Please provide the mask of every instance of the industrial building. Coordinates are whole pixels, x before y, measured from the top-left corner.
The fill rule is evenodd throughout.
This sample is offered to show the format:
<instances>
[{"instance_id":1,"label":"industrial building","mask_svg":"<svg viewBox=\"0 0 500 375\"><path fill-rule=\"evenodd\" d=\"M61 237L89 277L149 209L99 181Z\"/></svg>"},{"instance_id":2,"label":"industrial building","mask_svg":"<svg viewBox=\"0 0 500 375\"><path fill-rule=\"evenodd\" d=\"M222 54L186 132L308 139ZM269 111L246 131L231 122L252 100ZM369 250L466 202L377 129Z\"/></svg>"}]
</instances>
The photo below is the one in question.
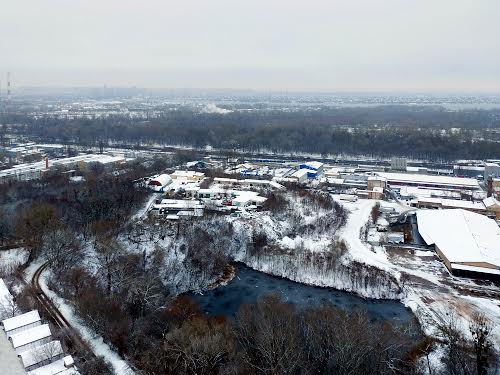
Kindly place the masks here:
<instances>
[{"instance_id":1,"label":"industrial building","mask_svg":"<svg viewBox=\"0 0 500 375\"><path fill-rule=\"evenodd\" d=\"M289 180L293 182L302 183L306 182L308 178L309 173L311 173L309 169L300 169L296 171L286 179Z\"/></svg>"},{"instance_id":2,"label":"industrial building","mask_svg":"<svg viewBox=\"0 0 500 375\"><path fill-rule=\"evenodd\" d=\"M271 189L282 190L286 188L284 186L274 181L270 180L243 179L221 178L215 177L213 181L218 184L226 186L239 186L245 188L267 188Z\"/></svg>"},{"instance_id":3,"label":"industrial building","mask_svg":"<svg viewBox=\"0 0 500 375\"><path fill-rule=\"evenodd\" d=\"M488 197L483 200L483 203L488 213L495 217L496 220L500 220L500 202L496 199L493 197Z\"/></svg>"},{"instance_id":4,"label":"industrial building","mask_svg":"<svg viewBox=\"0 0 500 375\"><path fill-rule=\"evenodd\" d=\"M147 184L148 187L157 192L163 192L165 188L166 187L171 184L173 180L172 179L168 174L161 174L156 176L155 176L150 179Z\"/></svg>"},{"instance_id":5,"label":"industrial building","mask_svg":"<svg viewBox=\"0 0 500 375\"><path fill-rule=\"evenodd\" d=\"M39 314L37 310L34 310L27 313L19 315L3 320L0 324L3 328L7 336L21 332L38 326L42 325L41 319Z\"/></svg>"},{"instance_id":6,"label":"industrial building","mask_svg":"<svg viewBox=\"0 0 500 375\"><path fill-rule=\"evenodd\" d=\"M305 162L299 165L299 170L306 170L308 171L307 176L309 178L315 178L323 174L324 168L324 164L320 162L316 161L312 161L310 162Z\"/></svg>"},{"instance_id":7,"label":"industrial building","mask_svg":"<svg viewBox=\"0 0 500 375\"><path fill-rule=\"evenodd\" d=\"M204 206L200 201L196 200L188 200L166 199L162 199L159 203L153 204L151 209L151 213L160 216L164 216L168 219L176 220L177 219L182 218L199 217L203 216L203 212Z\"/></svg>"},{"instance_id":8,"label":"industrial building","mask_svg":"<svg viewBox=\"0 0 500 375\"><path fill-rule=\"evenodd\" d=\"M391 160L391 170L400 171L406 171L407 169L407 160L406 158L398 157L393 157Z\"/></svg>"},{"instance_id":9,"label":"industrial building","mask_svg":"<svg viewBox=\"0 0 500 375\"><path fill-rule=\"evenodd\" d=\"M478 181L476 179L445 176L416 174L395 173L385 172L375 172L376 175L386 178L389 187L410 186L418 187L424 189L464 190L479 190L480 188Z\"/></svg>"},{"instance_id":10,"label":"industrial building","mask_svg":"<svg viewBox=\"0 0 500 375\"><path fill-rule=\"evenodd\" d=\"M36 327L31 328L17 333L12 334L8 336L9 340L14 348L18 354L36 347L47 343L51 341L51 332L48 324L43 324Z\"/></svg>"},{"instance_id":11,"label":"industrial building","mask_svg":"<svg viewBox=\"0 0 500 375\"><path fill-rule=\"evenodd\" d=\"M64 352L62 347L60 341L56 340L57 341L51 341L38 347L23 352L18 355L26 371L32 371L36 369L50 364L64 357Z\"/></svg>"},{"instance_id":12,"label":"industrial building","mask_svg":"<svg viewBox=\"0 0 500 375\"><path fill-rule=\"evenodd\" d=\"M443 210L418 210L417 215L418 230L427 245L433 245L436 252L451 273L455 275L482 278L500 279L500 229L494 220L490 219L483 215L461 209L447 209Z\"/></svg>"},{"instance_id":13,"label":"industrial building","mask_svg":"<svg viewBox=\"0 0 500 375\"><path fill-rule=\"evenodd\" d=\"M8 169L2 170L0 172L0 183L15 180L21 181L39 179L41 178L52 170L63 169L61 170L75 169L79 169L83 171L87 171L95 165L101 165L108 170L116 167L126 162L125 157L102 154L86 154L68 158L50 160L48 159L39 162L26 164L20 164Z\"/></svg>"},{"instance_id":14,"label":"industrial building","mask_svg":"<svg viewBox=\"0 0 500 375\"><path fill-rule=\"evenodd\" d=\"M418 198L410 204L413 207L431 209L463 209L481 214L486 214L487 210L483 202L478 202L463 200L452 199L438 198L434 198Z\"/></svg>"},{"instance_id":15,"label":"industrial building","mask_svg":"<svg viewBox=\"0 0 500 375\"><path fill-rule=\"evenodd\" d=\"M489 176L494 177L500 177L500 163L496 162L486 162L484 166L484 180L487 180Z\"/></svg>"},{"instance_id":16,"label":"industrial building","mask_svg":"<svg viewBox=\"0 0 500 375\"><path fill-rule=\"evenodd\" d=\"M195 171L188 171L176 170L174 173L170 174L171 179L176 183L179 184L179 183L183 184L192 183L199 183L204 179L205 175L204 173Z\"/></svg>"}]
</instances>

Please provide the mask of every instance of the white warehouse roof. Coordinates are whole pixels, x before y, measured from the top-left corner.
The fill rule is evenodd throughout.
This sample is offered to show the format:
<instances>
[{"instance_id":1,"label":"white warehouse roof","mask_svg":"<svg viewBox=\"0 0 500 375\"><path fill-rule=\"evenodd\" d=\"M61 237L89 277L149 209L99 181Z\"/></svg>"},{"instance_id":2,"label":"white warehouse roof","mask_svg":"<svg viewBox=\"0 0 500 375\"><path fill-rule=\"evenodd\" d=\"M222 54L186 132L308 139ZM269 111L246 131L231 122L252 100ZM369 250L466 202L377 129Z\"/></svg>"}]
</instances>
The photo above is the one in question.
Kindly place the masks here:
<instances>
[{"instance_id":1,"label":"white warehouse roof","mask_svg":"<svg viewBox=\"0 0 500 375\"><path fill-rule=\"evenodd\" d=\"M3 320L2 324L6 332L40 321L40 316L37 310L34 310L27 313Z\"/></svg>"},{"instance_id":2,"label":"white warehouse roof","mask_svg":"<svg viewBox=\"0 0 500 375\"><path fill-rule=\"evenodd\" d=\"M60 355L63 354L63 350L60 341L53 341L29 350L23 352L18 355L20 357L25 368L32 366L36 364Z\"/></svg>"},{"instance_id":3,"label":"white warehouse roof","mask_svg":"<svg viewBox=\"0 0 500 375\"><path fill-rule=\"evenodd\" d=\"M28 375L78 375L79 373L72 363L74 363L71 356L67 356L52 363L42 367L33 370L28 372Z\"/></svg>"},{"instance_id":4,"label":"white warehouse roof","mask_svg":"<svg viewBox=\"0 0 500 375\"><path fill-rule=\"evenodd\" d=\"M494 220L490 219L483 215L460 209L446 209L444 210L421 210L417 211L418 230L425 242L429 245L435 244L450 263L487 263L500 268L500 229Z\"/></svg>"},{"instance_id":5,"label":"white warehouse roof","mask_svg":"<svg viewBox=\"0 0 500 375\"><path fill-rule=\"evenodd\" d=\"M303 176L308 174L310 171L307 169L300 169L296 171L289 177L299 178L303 177Z\"/></svg>"},{"instance_id":6,"label":"white warehouse roof","mask_svg":"<svg viewBox=\"0 0 500 375\"><path fill-rule=\"evenodd\" d=\"M171 182L172 184L172 178L167 174L161 174L153 178L149 181L149 185L157 186L162 187L169 185Z\"/></svg>"},{"instance_id":7,"label":"white warehouse roof","mask_svg":"<svg viewBox=\"0 0 500 375\"><path fill-rule=\"evenodd\" d=\"M40 326L32 328L28 330L17 333L10 336L10 341L11 339L12 344L15 349L31 343L51 336L51 332L48 323Z\"/></svg>"},{"instance_id":8,"label":"white warehouse roof","mask_svg":"<svg viewBox=\"0 0 500 375\"><path fill-rule=\"evenodd\" d=\"M466 178L432 175L412 174L398 173L380 172L376 172L377 176L385 177L389 182L394 181L402 183L415 183L424 185L427 184L447 186L459 186L463 188L472 189L480 189L479 184L477 180L472 178Z\"/></svg>"},{"instance_id":9,"label":"white warehouse roof","mask_svg":"<svg viewBox=\"0 0 500 375\"><path fill-rule=\"evenodd\" d=\"M314 161L309 161L311 162L307 162L301 163L304 165L313 169L317 170L321 168L324 164L322 162Z\"/></svg>"}]
</instances>

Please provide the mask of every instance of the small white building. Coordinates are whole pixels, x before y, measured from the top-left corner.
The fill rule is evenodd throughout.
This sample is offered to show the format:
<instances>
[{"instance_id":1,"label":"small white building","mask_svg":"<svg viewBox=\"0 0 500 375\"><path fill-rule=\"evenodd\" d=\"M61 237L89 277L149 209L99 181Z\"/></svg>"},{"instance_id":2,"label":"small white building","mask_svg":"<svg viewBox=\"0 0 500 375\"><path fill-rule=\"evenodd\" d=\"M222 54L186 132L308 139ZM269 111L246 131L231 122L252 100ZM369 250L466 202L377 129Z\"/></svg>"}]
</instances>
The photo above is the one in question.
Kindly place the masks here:
<instances>
[{"instance_id":1,"label":"small white building","mask_svg":"<svg viewBox=\"0 0 500 375\"><path fill-rule=\"evenodd\" d=\"M71 355L68 355L51 363L28 372L28 375L55 375L53 374L62 375L78 375L79 373L74 365L74 361Z\"/></svg>"},{"instance_id":2,"label":"small white building","mask_svg":"<svg viewBox=\"0 0 500 375\"><path fill-rule=\"evenodd\" d=\"M343 201L356 202L358 200L358 196L351 194L341 194L340 196L339 194L339 199Z\"/></svg>"},{"instance_id":3,"label":"small white building","mask_svg":"<svg viewBox=\"0 0 500 375\"><path fill-rule=\"evenodd\" d=\"M205 175L204 173L195 171L190 171L176 170L175 172L170 175L170 176L174 182L183 184L186 183L193 183L191 182L199 183L204 179Z\"/></svg>"},{"instance_id":4,"label":"small white building","mask_svg":"<svg viewBox=\"0 0 500 375\"><path fill-rule=\"evenodd\" d=\"M51 332L48 324L45 324L38 326L9 336L9 340L18 354L24 351L32 349L36 347L47 343L51 341Z\"/></svg>"},{"instance_id":5,"label":"small white building","mask_svg":"<svg viewBox=\"0 0 500 375\"><path fill-rule=\"evenodd\" d=\"M232 200L232 204L236 207L249 207L253 206L256 207L260 207L264 204L267 199L267 198L252 194L244 194L237 197Z\"/></svg>"},{"instance_id":6,"label":"small white building","mask_svg":"<svg viewBox=\"0 0 500 375\"><path fill-rule=\"evenodd\" d=\"M174 217L172 216L168 217L170 215L176 215L177 218L182 217L199 217L203 216L204 204L197 200L185 200L167 199L163 199L161 202L152 206L151 213L160 216L167 216L167 220Z\"/></svg>"},{"instance_id":7,"label":"small white building","mask_svg":"<svg viewBox=\"0 0 500 375\"><path fill-rule=\"evenodd\" d=\"M4 320L0 323L8 336L42 325L41 319L37 309L29 312L10 318Z\"/></svg>"},{"instance_id":8,"label":"small white building","mask_svg":"<svg viewBox=\"0 0 500 375\"><path fill-rule=\"evenodd\" d=\"M60 341L50 341L50 342L29 350L19 353L18 355L26 371L31 371L35 369L49 364L60 359L64 356L64 352L62 347Z\"/></svg>"},{"instance_id":9,"label":"small white building","mask_svg":"<svg viewBox=\"0 0 500 375\"><path fill-rule=\"evenodd\" d=\"M161 174L157 176L150 179L147 186L155 191L159 192L163 191L166 187L172 183L172 178L167 174Z\"/></svg>"},{"instance_id":10,"label":"small white building","mask_svg":"<svg viewBox=\"0 0 500 375\"><path fill-rule=\"evenodd\" d=\"M296 171L288 178L291 180L300 183L307 181L308 177L308 169L300 169Z\"/></svg>"}]
</instances>

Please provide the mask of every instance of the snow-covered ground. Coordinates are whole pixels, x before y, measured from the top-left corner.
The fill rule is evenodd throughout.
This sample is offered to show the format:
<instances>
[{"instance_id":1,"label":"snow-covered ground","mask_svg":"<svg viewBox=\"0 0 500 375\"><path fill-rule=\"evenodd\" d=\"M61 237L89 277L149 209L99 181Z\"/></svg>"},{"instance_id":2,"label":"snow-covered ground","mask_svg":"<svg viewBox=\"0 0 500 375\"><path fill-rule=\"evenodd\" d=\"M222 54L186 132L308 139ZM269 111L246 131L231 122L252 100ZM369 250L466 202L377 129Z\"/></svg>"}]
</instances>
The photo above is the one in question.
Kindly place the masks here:
<instances>
[{"instance_id":1,"label":"snow-covered ground","mask_svg":"<svg viewBox=\"0 0 500 375\"><path fill-rule=\"evenodd\" d=\"M28 259L29 253L24 247L20 247L18 248L10 249L8 250L0 251L0 266L2 270L6 273L11 273L19 266L25 263Z\"/></svg>"},{"instance_id":2,"label":"snow-covered ground","mask_svg":"<svg viewBox=\"0 0 500 375\"><path fill-rule=\"evenodd\" d=\"M257 270L307 284L330 287L350 291L365 297L399 299L414 312L425 333L432 336L439 336L436 327L441 318L451 310L460 315L464 335L470 336L468 322L474 311L484 312L491 321L493 329L491 336L497 349L500 349L500 308L498 302L500 291L490 283L483 283L451 276L433 252L369 245L361 240L360 231L368 220L375 200L360 200L356 202L337 201L349 212L346 224L339 229L334 225L324 225L325 219L333 212L312 207L300 197L292 194L288 199L292 200L291 210L278 214L264 211L249 213L242 213L240 217L229 216L207 217L193 223L200 229L209 232L213 239L213 249L221 249L231 259L242 262ZM189 243L196 244L198 234L191 224L184 227L176 222L162 223L141 222L154 198L153 194L132 219L137 220L135 232L124 235L118 240L126 251L149 256L157 249L162 250L164 257L163 280L173 294L204 287L217 280L209 270L196 271L188 261L185 248ZM102 355L111 363L119 374L128 374L130 370L125 362L97 336L81 323L70 305L50 291L44 282L43 289L60 307L62 313L94 347L97 354ZM336 245L343 240L348 250L333 262ZM384 206L392 206L398 212L406 211L407 207L397 203L382 202ZM254 243L259 238L266 243L266 251L255 250ZM31 278L33 264L27 271L27 280Z\"/></svg>"}]
</instances>

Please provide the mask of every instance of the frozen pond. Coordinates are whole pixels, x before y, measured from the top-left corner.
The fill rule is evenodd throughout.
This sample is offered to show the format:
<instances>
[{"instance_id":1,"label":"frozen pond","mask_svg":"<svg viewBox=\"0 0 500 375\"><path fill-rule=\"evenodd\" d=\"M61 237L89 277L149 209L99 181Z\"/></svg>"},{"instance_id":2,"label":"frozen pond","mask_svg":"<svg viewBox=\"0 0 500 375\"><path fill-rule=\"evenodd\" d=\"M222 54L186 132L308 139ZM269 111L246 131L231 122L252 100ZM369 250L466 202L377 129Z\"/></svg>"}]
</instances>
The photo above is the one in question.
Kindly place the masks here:
<instances>
[{"instance_id":1,"label":"frozen pond","mask_svg":"<svg viewBox=\"0 0 500 375\"><path fill-rule=\"evenodd\" d=\"M242 264L236 264L236 275L233 280L226 285L210 291L206 291L203 295L192 294L193 298L198 302L205 313L211 315L222 315L229 316L234 314L242 304L255 302L258 298L272 294L279 295L284 302L293 303L298 309L328 304L347 310L361 309L366 311L372 319L377 321L386 320L398 321L405 324L415 320L413 314L397 301L364 299L350 293L329 288L315 287L272 276L249 268Z\"/></svg>"}]
</instances>

